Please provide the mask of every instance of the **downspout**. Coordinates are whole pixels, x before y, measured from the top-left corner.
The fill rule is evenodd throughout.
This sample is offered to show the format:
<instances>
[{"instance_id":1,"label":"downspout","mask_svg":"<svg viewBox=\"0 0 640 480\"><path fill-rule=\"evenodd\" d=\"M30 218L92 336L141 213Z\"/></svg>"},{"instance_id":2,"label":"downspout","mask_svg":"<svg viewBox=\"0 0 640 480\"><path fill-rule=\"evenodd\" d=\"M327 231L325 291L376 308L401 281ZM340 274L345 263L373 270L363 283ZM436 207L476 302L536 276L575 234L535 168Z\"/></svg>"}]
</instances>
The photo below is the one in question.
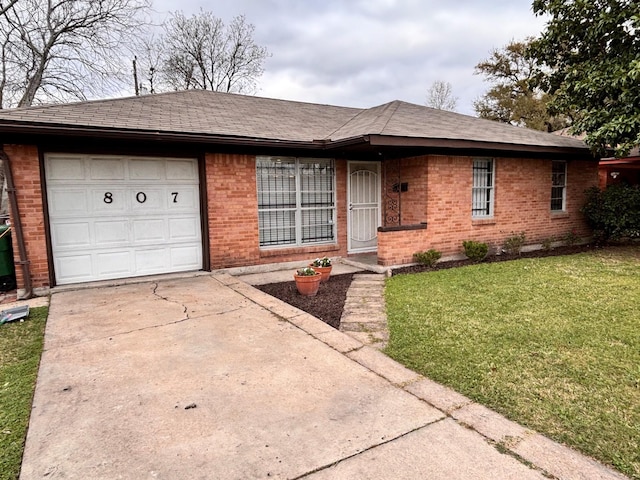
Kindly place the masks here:
<instances>
[{"instance_id":1,"label":"downspout","mask_svg":"<svg viewBox=\"0 0 640 480\"><path fill-rule=\"evenodd\" d=\"M12 226L16 236L16 241L18 246L20 259L18 263L20 264L22 268L25 293L19 299L28 299L33 296L31 278L23 233L21 219L19 212L15 186L13 180L11 165L9 156L0 148L0 159L3 163L7 185L7 191L14 223Z\"/></svg>"}]
</instances>

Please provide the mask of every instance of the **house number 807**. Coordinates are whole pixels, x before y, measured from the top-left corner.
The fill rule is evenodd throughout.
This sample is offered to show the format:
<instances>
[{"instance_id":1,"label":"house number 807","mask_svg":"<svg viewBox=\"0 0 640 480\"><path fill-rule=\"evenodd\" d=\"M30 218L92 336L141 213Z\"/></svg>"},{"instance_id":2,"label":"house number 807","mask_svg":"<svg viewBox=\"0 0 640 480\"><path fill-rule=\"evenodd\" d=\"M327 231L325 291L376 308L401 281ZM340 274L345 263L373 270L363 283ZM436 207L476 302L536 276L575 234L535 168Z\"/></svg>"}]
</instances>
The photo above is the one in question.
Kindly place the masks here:
<instances>
[{"instance_id":1,"label":"house number 807","mask_svg":"<svg viewBox=\"0 0 640 480\"><path fill-rule=\"evenodd\" d=\"M105 192L103 199L103 203L110 204L114 201L112 192ZM146 193L142 192L138 192L136 195L136 201L139 203L145 203L147 199ZM178 192L171 192L172 200L173 203L178 203L177 198L178 200Z\"/></svg>"}]
</instances>

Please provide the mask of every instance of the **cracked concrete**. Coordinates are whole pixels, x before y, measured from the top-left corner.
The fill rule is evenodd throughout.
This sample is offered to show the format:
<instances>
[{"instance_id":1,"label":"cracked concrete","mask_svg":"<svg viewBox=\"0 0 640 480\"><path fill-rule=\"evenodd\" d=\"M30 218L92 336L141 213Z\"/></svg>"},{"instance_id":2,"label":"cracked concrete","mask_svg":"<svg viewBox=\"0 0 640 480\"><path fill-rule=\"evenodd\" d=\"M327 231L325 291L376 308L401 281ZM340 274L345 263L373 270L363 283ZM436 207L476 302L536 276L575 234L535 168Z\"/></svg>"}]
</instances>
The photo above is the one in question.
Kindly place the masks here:
<instances>
[{"instance_id":1,"label":"cracked concrete","mask_svg":"<svg viewBox=\"0 0 640 480\"><path fill-rule=\"evenodd\" d=\"M390 358L312 317L227 275L217 274L193 278L53 294L23 463L21 479L50 478L82 479L143 478L194 479L307 478L316 480L340 478L399 479L434 478L542 479L546 477L574 479L618 479L624 477L569 449L523 428L394 362ZM495 448L500 441L509 456Z\"/></svg>"}]
</instances>

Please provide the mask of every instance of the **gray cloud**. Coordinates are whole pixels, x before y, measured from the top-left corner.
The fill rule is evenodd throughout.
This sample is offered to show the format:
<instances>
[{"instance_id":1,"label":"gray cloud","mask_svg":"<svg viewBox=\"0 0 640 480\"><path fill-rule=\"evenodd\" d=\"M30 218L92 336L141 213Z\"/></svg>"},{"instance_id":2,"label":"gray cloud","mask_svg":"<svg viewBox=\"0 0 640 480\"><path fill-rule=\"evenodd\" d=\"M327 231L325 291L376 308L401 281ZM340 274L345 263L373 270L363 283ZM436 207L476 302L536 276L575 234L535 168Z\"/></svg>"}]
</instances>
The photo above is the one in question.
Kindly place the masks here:
<instances>
[{"instance_id":1,"label":"gray cloud","mask_svg":"<svg viewBox=\"0 0 640 480\"><path fill-rule=\"evenodd\" d=\"M267 47L272 55L265 65L266 71L259 83L259 95L270 97L358 107L368 107L396 99L423 104L429 86L436 80L451 82L455 96L459 97L458 111L473 115L472 102L488 88L481 77L474 75L474 65L488 56L491 49L503 46L513 39L520 39L540 33L545 21L532 15L530 0L457 0L326 0L322 1L276 0L237 0L233 2L182 0L178 7L187 14L197 12L201 7L228 21L235 15L243 14L256 26L255 37L258 43ZM175 10L170 0L155 0L156 10Z\"/></svg>"}]
</instances>

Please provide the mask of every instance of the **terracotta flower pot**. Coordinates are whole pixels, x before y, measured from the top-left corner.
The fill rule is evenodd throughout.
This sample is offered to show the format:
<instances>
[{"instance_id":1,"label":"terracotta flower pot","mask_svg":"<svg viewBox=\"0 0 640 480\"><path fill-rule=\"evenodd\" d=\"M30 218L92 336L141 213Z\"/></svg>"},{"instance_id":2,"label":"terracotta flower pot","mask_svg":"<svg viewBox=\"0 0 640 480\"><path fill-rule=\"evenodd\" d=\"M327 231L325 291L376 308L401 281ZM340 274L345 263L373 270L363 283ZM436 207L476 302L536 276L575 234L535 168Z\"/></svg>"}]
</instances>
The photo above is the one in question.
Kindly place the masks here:
<instances>
[{"instance_id":1,"label":"terracotta flower pot","mask_svg":"<svg viewBox=\"0 0 640 480\"><path fill-rule=\"evenodd\" d=\"M315 266L312 264L310 264L310 268L311 267L318 272L320 272L322 277L320 282L325 282L329 280L330 274L331 274L332 266L324 267L319 267Z\"/></svg>"},{"instance_id":2,"label":"terracotta flower pot","mask_svg":"<svg viewBox=\"0 0 640 480\"><path fill-rule=\"evenodd\" d=\"M320 273L316 273L316 275L310 276L302 276L294 273L294 278L296 282L296 286L300 294L304 296L314 296L317 294L322 276Z\"/></svg>"}]
</instances>

